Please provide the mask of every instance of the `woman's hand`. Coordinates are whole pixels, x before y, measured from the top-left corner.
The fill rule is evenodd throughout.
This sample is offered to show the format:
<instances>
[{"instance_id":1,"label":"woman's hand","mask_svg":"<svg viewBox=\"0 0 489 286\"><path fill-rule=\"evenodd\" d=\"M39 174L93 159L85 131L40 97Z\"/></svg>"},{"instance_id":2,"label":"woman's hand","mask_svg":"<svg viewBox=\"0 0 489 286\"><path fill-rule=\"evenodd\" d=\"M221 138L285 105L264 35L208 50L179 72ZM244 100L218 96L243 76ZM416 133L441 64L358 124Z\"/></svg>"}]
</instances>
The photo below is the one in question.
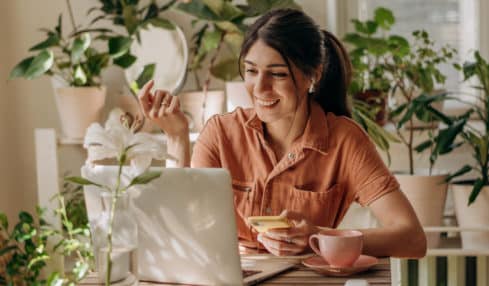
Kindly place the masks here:
<instances>
[{"instance_id":1,"label":"woman's hand","mask_svg":"<svg viewBox=\"0 0 489 286\"><path fill-rule=\"evenodd\" d=\"M320 229L304 219L302 215L296 212L284 210L280 215L289 219L293 224L293 226L287 229L275 229L267 231L268 232L258 234L258 241L271 253L278 256L288 256L300 254L309 248L308 243L310 235L318 232Z\"/></svg>"},{"instance_id":2,"label":"woman's hand","mask_svg":"<svg viewBox=\"0 0 489 286\"><path fill-rule=\"evenodd\" d=\"M179 97L173 96L168 92L163 90L156 90L152 95L151 90L154 84L154 80L151 80L143 86L138 95L139 102L142 108L144 115L155 124L170 137L188 136L188 122L184 114L180 109Z\"/></svg>"}]
</instances>

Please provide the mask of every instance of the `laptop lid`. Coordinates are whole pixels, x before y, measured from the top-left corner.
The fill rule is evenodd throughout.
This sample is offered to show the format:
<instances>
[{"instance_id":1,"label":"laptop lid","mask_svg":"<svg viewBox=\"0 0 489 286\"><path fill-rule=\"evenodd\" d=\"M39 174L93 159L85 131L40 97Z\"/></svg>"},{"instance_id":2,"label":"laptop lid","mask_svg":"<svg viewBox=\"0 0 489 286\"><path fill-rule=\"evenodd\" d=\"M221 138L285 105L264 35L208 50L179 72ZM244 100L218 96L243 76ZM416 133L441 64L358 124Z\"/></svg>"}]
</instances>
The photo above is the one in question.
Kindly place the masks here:
<instances>
[{"instance_id":1,"label":"laptop lid","mask_svg":"<svg viewBox=\"0 0 489 286\"><path fill-rule=\"evenodd\" d=\"M146 185L142 185L130 189L132 203L131 208L138 223L138 259L139 279L151 281L199 284L217 284L238 285L243 283L238 246L230 176L225 169L167 168L153 168L163 172L159 178ZM93 181L114 186L117 173L117 166L82 167L82 175ZM91 186L84 190L89 219L91 226L102 211L99 189ZM127 176L123 181L126 185L129 180Z\"/></svg>"}]
</instances>

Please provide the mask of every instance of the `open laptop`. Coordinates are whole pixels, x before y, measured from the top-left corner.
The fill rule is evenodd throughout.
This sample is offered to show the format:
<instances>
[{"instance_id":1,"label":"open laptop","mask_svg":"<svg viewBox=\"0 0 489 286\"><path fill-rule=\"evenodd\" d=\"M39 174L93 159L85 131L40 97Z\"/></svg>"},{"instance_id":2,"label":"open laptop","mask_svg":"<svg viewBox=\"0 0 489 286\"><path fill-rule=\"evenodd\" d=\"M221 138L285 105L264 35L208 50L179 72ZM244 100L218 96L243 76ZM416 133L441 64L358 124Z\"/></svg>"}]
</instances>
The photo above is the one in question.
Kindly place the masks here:
<instances>
[{"instance_id":1,"label":"open laptop","mask_svg":"<svg viewBox=\"0 0 489 286\"><path fill-rule=\"evenodd\" d=\"M292 267L294 263L262 260L246 261L242 270L238 246L231 180L228 172L223 169L159 168L153 168L162 172L161 176L150 183L131 190L131 209L138 223L138 271L140 281L146 281L208 285L247 285L256 283ZM82 167L82 175L95 182L114 186L117 173L117 166ZM91 227L102 211L99 188L85 187L85 198ZM124 185L130 180L125 178Z\"/></svg>"}]
</instances>

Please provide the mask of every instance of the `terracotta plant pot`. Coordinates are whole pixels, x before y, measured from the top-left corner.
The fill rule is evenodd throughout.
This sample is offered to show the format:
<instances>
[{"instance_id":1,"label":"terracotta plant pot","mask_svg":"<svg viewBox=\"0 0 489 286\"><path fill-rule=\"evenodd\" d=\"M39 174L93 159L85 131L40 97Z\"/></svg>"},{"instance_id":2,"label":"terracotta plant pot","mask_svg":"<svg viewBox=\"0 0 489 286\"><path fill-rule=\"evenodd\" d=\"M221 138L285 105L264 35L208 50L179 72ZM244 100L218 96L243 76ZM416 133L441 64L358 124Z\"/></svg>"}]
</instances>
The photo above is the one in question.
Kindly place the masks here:
<instances>
[{"instance_id":1,"label":"terracotta plant pot","mask_svg":"<svg viewBox=\"0 0 489 286\"><path fill-rule=\"evenodd\" d=\"M224 91L208 91L206 96L203 91L195 91L193 92L183 92L179 94L181 107L183 111L187 116L189 120L190 128L190 132L200 132L202 129L206 121L213 115L218 114L223 114L225 107L225 96ZM204 97L205 99L205 108L204 105Z\"/></svg>"},{"instance_id":2,"label":"terracotta plant pot","mask_svg":"<svg viewBox=\"0 0 489 286\"><path fill-rule=\"evenodd\" d=\"M61 122L62 131L63 135L71 139L83 139L87 128L91 123L100 121L101 112L105 103L106 91L106 87L102 86L100 87L67 87L55 88L55 97L59 115Z\"/></svg>"},{"instance_id":3,"label":"terracotta plant pot","mask_svg":"<svg viewBox=\"0 0 489 286\"><path fill-rule=\"evenodd\" d=\"M489 227L489 186L484 186L475 201L469 207L468 200L473 187L473 182L466 181L452 184L451 185L454 197L455 211L459 227L466 228ZM469 231L462 231L461 234L462 244L462 248L467 249L489 249L489 232Z\"/></svg>"},{"instance_id":4,"label":"terracotta plant pot","mask_svg":"<svg viewBox=\"0 0 489 286\"><path fill-rule=\"evenodd\" d=\"M413 175L403 174L397 174L395 175L400 184L402 190L410 202L414 209L418 218L423 226L441 226L442 222L448 185L444 181L447 176L446 174L436 175L428 175L427 169L426 171L419 171L418 174ZM427 233L428 248L435 248L439 246L440 238L440 233Z\"/></svg>"}]
</instances>

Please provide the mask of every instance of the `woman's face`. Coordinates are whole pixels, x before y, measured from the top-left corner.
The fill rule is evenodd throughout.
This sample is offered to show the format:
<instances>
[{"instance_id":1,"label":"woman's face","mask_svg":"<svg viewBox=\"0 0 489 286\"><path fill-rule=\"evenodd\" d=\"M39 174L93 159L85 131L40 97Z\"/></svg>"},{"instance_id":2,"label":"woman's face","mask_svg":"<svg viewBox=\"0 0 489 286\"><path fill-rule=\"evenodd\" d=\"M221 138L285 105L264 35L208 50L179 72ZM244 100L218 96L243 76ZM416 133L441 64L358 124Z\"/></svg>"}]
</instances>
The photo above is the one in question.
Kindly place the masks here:
<instances>
[{"instance_id":1,"label":"woman's face","mask_svg":"<svg viewBox=\"0 0 489 286\"><path fill-rule=\"evenodd\" d=\"M307 91L311 83L311 78L307 77L290 61L291 67L291 71L279 52L268 46L259 39L257 42L253 44L244 58L244 76L245 86L253 102L254 107L260 120L266 123L272 123L282 119L288 119L293 118L300 101L307 100ZM291 73L293 73L296 80L295 84ZM304 104L300 106L308 106Z\"/></svg>"}]
</instances>

